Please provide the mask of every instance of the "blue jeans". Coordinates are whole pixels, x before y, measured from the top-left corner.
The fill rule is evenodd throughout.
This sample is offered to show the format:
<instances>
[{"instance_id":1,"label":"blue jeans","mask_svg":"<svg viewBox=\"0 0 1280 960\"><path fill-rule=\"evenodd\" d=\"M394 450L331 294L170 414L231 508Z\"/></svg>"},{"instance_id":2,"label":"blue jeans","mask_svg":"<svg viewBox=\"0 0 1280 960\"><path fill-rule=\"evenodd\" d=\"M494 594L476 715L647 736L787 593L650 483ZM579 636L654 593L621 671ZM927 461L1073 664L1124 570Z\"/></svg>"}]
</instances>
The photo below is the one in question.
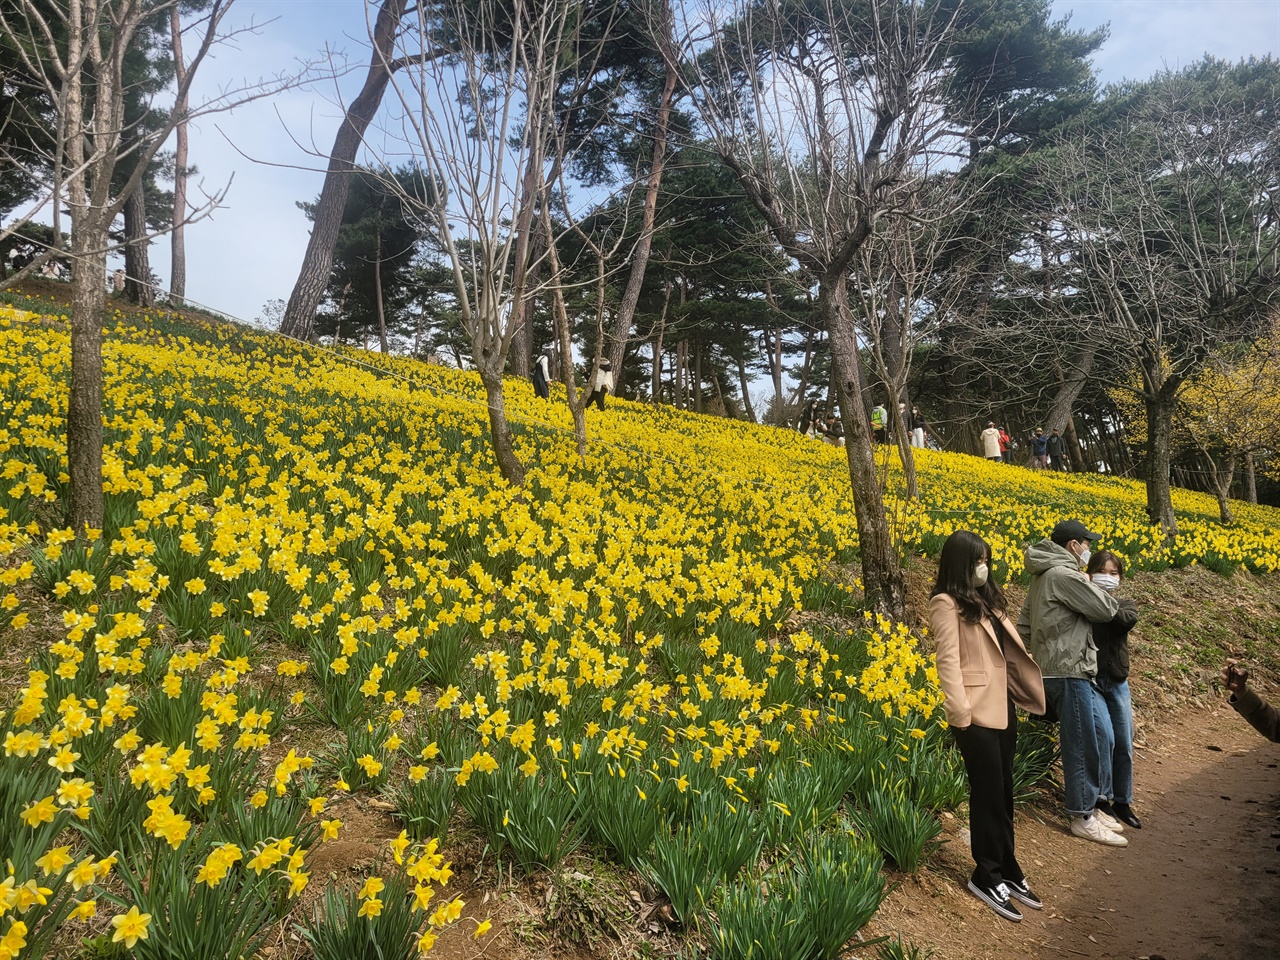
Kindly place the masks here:
<instances>
[{"instance_id":1,"label":"blue jeans","mask_svg":"<svg viewBox=\"0 0 1280 960\"><path fill-rule=\"evenodd\" d=\"M1044 678L1044 686L1047 699L1058 715L1060 723L1060 744L1063 769L1066 811L1070 816L1085 816L1093 811L1101 795L1102 769L1100 746L1106 735L1100 728L1100 719L1107 714L1102 695L1090 680L1078 678Z\"/></svg>"},{"instance_id":2,"label":"blue jeans","mask_svg":"<svg viewBox=\"0 0 1280 960\"><path fill-rule=\"evenodd\" d=\"M1100 744L1104 772L1110 774L1104 778L1103 797L1118 803L1131 804L1133 799L1133 728L1130 690L1126 680L1117 681L1100 676L1096 681L1096 685L1101 694L1113 736L1110 752L1106 752L1106 741Z\"/></svg>"}]
</instances>

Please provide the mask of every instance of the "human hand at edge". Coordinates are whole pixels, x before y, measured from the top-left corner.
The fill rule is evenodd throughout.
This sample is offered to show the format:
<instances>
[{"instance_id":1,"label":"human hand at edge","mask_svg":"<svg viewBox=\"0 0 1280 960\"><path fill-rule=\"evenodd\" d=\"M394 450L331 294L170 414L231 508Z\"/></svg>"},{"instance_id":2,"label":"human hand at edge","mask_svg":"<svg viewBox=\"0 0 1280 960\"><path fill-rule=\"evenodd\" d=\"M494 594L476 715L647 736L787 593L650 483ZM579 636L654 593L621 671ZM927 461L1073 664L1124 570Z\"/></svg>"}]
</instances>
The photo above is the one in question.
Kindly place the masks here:
<instances>
[{"instance_id":1,"label":"human hand at edge","mask_svg":"<svg viewBox=\"0 0 1280 960\"><path fill-rule=\"evenodd\" d=\"M1248 675L1248 669L1240 665L1238 660L1228 660L1222 671L1222 677L1226 689L1233 694L1241 694L1247 689Z\"/></svg>"}]
</instances>

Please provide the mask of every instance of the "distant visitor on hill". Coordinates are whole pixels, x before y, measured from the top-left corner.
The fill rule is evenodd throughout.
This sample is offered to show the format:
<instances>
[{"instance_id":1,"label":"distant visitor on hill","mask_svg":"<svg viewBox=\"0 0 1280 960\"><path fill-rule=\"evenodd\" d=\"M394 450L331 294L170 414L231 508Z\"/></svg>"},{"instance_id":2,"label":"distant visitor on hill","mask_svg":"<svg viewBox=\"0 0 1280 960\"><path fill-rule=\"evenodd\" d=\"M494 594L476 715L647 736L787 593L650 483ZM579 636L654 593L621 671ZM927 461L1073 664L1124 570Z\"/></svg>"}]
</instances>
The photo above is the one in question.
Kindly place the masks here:
<instances>
[{"instance_id":1,"label":"distant visitor on hill","mask_svg":"<svg viewBox=\"0 0 1280 960\"><path fill-rule=\"evenodd\" d=\"M815 397L810 400L802 410L797 425L797 432L810 437L815 436L819 430L820 418L819 400Z\"/></svg>"},{"instance_id":2,"label":"distant visitor on hill","mask_svg":"<svg viewBox=\"0 0 1280 960\"><path fill-rule=\"evenodd\" d=\"M1049 466L1048 445L1048 437L1045 436L1042 428L1037 428L1031 439L1032 458L1032 468L1039 470L1045 469Z\"/></svg>"},{"instance_id":3,"label":"distant visitor on hill","mask_svg":"<svg viewBox=\"0 0 1280 960\"><path fill-rule=\"evenodd\" d=\"M879 444L885 443L887 439L887 430L888 414L884 404L877 404L873 409L871 415L871 424L873 433L874 441Z\"/></svg>"},{"instance_id":4,"label":"distant visitor on hill","mask_svg":"<svg viewBox=\"0 0 1280 960\"><path fill-rule=\"evenodd\" d=\"M907 424L912 448L925 448L925 422L922 414L917 405L912 405L910 409Z\"/></svg>"},{"instance_id":5,"label":"distant visitor on hill","mask_svg":"<svg viewBox=\"0 0 1280 960\"><path fill-rule=\"evenodd\" d=\"M1001 433L993 421L989 421L980 436L982 441L984 458L998 463L1002 458L1001 442L1000 437Z\"/></svg>"},{"instance_id":6,"label":"distant visitor on hill","mask_svg":"<svg viewBox=\"0 0 1280 960\"><path fill-rule=\"evenodd\" d=\"M844 447L843 425L834 413L828 416L824 430L826 442L837 447Z\"/></svg>"},{"instance_id":7,"label":"distant visitor on hill","mask_svg":"<svg viewBox=\"0 0 1280 960\"><path fill-rule=\"evenodd\" d=\"M610 362L602 359L589 384L590 393L586 402L588 406L594 402L601 411L605 410L605 397L613 390L614 380Z\"/></svg>"},{"instance_id":8,"label":"distant visitor on hill","mask_svg":"<svg viewBox=\"0 0 1280 960\"><path fill-rule=\"evenodd\" d=\"M549 398L549 362L545 353L538 357L534 364L533 383L536 394L541 398L545 399Z\"/></svg>"},{"instance_id":9,"label":"distant visitor on hill","mask_svg":"<svg viewBox=\"0 0 1280 960\"><path fill-rule=\"evenodd\" d=\"M1046 447L1052 470L1061 472L1065 470L1064 461L1065 444L1059 432L1056 428L1050 435L1046 443Z\"/></svg>"}]
</instances>

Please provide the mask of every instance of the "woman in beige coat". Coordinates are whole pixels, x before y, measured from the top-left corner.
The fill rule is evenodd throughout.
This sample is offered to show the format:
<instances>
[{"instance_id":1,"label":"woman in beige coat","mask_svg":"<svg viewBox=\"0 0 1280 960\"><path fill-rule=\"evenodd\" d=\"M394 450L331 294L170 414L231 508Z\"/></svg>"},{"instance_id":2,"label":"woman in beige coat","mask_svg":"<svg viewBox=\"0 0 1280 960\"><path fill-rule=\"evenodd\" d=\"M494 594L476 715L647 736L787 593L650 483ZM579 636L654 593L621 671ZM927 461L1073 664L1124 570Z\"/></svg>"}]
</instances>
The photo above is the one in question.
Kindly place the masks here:
<instances>
[{"instance_id":1,"label":"woman in beige coat","mask_svg":"<svg viewBox=\"0 0 1280 960\"><path fill-rule=\"evenodd\" d=\"M1030 888L1014 854L1013 765L1018 723L1014 710L1015 705L1038 715L1045 711L1044 689L1040 672L1007 615L1003 592L990 576L991 549L983 539L970 531L955 531L944 544L930 606L930 622L935 645L938 676L944 694L946 716L964 760L969 781L971 847L976 866L967 887L999 915L1014 922L1023 919L1013 899L1037 910L1043 905Z\"/></svg>"}]
</instances>

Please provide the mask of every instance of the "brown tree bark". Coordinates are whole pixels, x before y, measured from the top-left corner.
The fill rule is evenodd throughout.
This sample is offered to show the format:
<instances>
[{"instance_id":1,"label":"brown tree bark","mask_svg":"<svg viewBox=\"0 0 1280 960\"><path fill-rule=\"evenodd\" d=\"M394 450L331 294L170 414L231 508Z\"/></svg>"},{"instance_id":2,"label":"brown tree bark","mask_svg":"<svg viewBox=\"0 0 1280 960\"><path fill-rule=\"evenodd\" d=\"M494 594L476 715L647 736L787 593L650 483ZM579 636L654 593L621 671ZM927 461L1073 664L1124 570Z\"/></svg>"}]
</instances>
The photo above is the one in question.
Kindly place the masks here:
<instances>
[{"instance_id":1,"label":"brown tree bark","mask_svg":"<svg viewBox=\"0 0 1280 960\"><path fill-rule=\"evenodd\" d=\"M1098 348L1097 343L1093 342L1086 346L1070 370L1060 377L1060 386L1052 402L1043 427L1047 436L1056 430L1065 435L1071 416L1072 409L1092 371Z\"/></svg>"},{"instance_id":2,"label":"brown tree bark","mask_svg":"<svg viewBox=\"0 0 1280 960\"><path fill-rule=\"evenodd\" d=\"M652 380L651 401L654 405L661 403L663 342L665 330L665 324L670 302L671 286L669 280L664 286L664 299L653 343L653 356L651 374Z\"/></svg>"},{"instance_id":3,"label":"brown tree bark","mask_svg":"<svg viewBox=\"0 0 1280 960\"><path fill-rule=\"evenodd\" d=\"M281 324L281 334L309 341L314 326L315 312L330 278L334 251L350 186L350 175L355 168L355 158L366 131L379 107L389 81L395 40L408 0L383 0L378 13L372 38L374 47L368 72L362 89L345 114L331 150L325 180L314 213L314 221L306 252Z\"/></svg>"},{"instance_id":4,"label":"brown tree bark","mask_svg":"<svg viewBox=\"0 0 1280 960\"><path fill-rule=\"evenodd\" d=\"M889 532L880 483L876 470L870 426L864 412L862 397L862 377L856 329L848 305L847 277L842 269L838 274L821 278L819 295L820 309L827 322L833 366L846 440L846 452L858 529L866 608L903 622L908 611L905 577Z\"/></svg>"},{"instance_id":5,"label":"brown tree bark","mask_svg":"<svg viewBox=\"0 0 1280 960\"><path fill-rule=\"evenodd\" d=\"M386 356L389 352L383 293L381 283L382 238L379 230L376 240L376 247L374 267L375 291L375 297L379 336L380 348L382 354Z\"/></svg>"},{"instance_id":6,"label":"brown tree bark","mask_svg":"<svg viewBox=\"0 0 1280 960\"><path fill-rule=\"evenodd\" d=\"M86 215L73 213L71 242L73 261L73 295L70 396L67 417L67 449L69 481L68 520L79 536L84 536L86 529L102 530L104 517L102 470L103 429L102 424L102 337L101 316L105 300L106 254L92 242L97 231L85 223Z\"/></svg>"},{"instance_id":7,"label":"brown tree bark","mask_svg":"<svg viewBox=\"0 0 1280 960\"><path fill-rule=\"evenodd\" d=\"M154 304L154 291L151 285L151 270L149 260L149 240L147 236L145 191L141 181L127 199L123 208L124 230L126 245L124 252L126 279L124 293L129 302L142 307L148 307Z\"/></svg>"},{"instance_id":8,"label":"brown tree bark","mask_svg":"<svg viewBox=\"0 0 1280 960\"><path fill-rule=\"evenodd\" d=\"M525 480L525 468L516 455L510 426L505 413L503 371L490 369L487 364L477 363L477 368L484 386L491 433L491 441L497 463L502 476L514 487L523 487Z\"/></svg>"},{"instance_id":9,"label":"brown tree bark","mask_svg":"<svg viewBox=\"0 0 1280 960\"><path fill-rule=\"evenodd\" d=\"M1245 488L1245 498L1248 503L1257 504L1258 500L1255 462L1253 453L1251 451L1245 454L1244 472Z\"/></svg>"},{"instance_id":10,"label":"brown tree bark","mask_svg":"<svg viewBox=\"0 0 1280 960\"><path fill-rule=\"evenodd\" d=\"M631 269L612 326L608 355L615 376L615 394L622 397L625 378L623 363L627 344L643 284L652 246L657 201L664 170L674 92L678 78L674 57L666 57L664 84L656 113L653 147L642 212L641 232L632 255ZM672 14L670 0L664 0L661 14L665 19L658 37L669 38L671 34L669 26Z\"/></svg>"},{"instance_id":11,"label":"brown tree bark","mask_svg":"<svg viewBox=\"0 0 1280 960\"><path fill-rule=\"evenodd\" d=\"M1170 478L1172 421L1175 400L1179 383L1169 379L1158 389L1144 397L1148 428L1146 489L1147 495L1147 512L1151 522L1160 524L1167 540L1171 541L1177 536L1177 523L1171 499L1171 482Z\"/></svg>"},{"instance_id":12,"label":"brown tree bark","mask_svg":"<svg viewBox=\"0 0 1280 960\"><path fill-rule=\"evenodd\" d=\"M187 202L188 130L186 121L182 118L175 127L175 149L171 252L170 296L180 300L185 298L186 269L185 248L185 221L187 214ZM180 92L185 88L186 68L183 56L179 8L176 3L171 9L170 20L176 83ZM180 94L174 106L175 116L182 117L187 109L187 96Z\"/></svg>"},{"instance_id":13,"label":"brown tree bark","mask_svg":"<svg viewBox=\"0 0 1280 960\"><path fill-rule=\"evenodd\" d=\"M751 400L745 358L740 352L735 358L739 375L744 410L750 423L759 423Z\"/></svg>"}]
</instances>

